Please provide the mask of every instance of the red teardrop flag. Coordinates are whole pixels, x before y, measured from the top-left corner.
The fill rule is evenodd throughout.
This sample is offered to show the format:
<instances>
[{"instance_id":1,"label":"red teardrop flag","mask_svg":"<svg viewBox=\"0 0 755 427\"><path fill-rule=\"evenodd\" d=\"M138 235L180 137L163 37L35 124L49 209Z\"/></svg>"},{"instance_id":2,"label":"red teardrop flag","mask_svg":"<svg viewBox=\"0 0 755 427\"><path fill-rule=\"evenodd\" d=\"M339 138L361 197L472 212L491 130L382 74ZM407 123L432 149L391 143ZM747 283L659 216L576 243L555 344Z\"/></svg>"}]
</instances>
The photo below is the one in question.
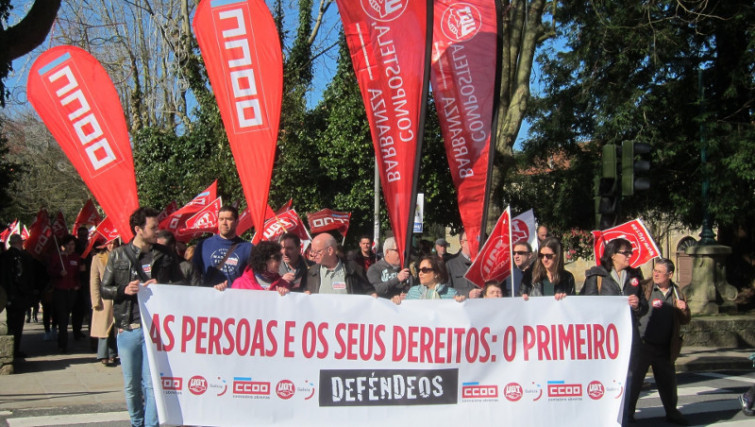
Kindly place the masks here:
<instances>
[{"instance_id":1,"label":"red teardrop flag","mask_svg":"<svg viewBox=\"0 0 755 427\"><path fill-rule=\"evenodd\" d=\"M202 0L198 7L192 24L219 108L234 157L249 210L256 229L262 231L264 223L279 126L283 81L283 64L281 48L276 26L264 0ZM263 233L256 233L257 239Z\"/></svg>"},{"instance_id":2,"label":"red teardrop flag","mask_svg":"<svg viewBox=\"0 0 755 427\"><path fill-rule=\"evenodd\" d=\"M129 240L132 236L129 224L129 216L139 206L131 147L125 119L118 94L105 70L94 57L82 49L71 46L58 46L45 51L34 63L29 73L27 91L29 100L107 215L121 232L123 238Z\"/></svg>"}]
</instances>

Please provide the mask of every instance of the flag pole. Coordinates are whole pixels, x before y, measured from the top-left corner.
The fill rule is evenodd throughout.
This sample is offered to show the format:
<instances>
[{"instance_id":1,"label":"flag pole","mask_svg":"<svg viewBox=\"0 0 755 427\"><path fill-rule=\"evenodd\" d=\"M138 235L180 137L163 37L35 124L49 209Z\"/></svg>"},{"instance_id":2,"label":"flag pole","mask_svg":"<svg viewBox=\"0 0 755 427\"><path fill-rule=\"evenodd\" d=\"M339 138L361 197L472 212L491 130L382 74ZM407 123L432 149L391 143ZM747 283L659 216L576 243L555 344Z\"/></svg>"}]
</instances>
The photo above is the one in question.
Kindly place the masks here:
<instances>
[{"instance_id":1,"label":"flag pole","mask_svg":"<svg viewBox=\"0 0 755 427\"><path fill-rule=\"evenodd\" d=\"M511 294L511 298L516 298L515 286L514 267L515 267L513 259L513 249L514 243L512 237L512 219L511 217L510 204L506 209L508 217L508 228L509 244L510 266L510 272Z\"/></svg>"},{"instance_id":2,"label":"flag pole","mask_svg":"<svg viewBox=\"0 0 755 427\"><path fill-rule=\"evenodd\" d=\"M502 77L502 63L503 27L502 20L498 19L496 23L496 38L497 42L496 55L496 71L494 87L495 89L495 94L493 98L493 110L488 148L488 163L484 193L484 197L480 232L478 246L478 253L480 247L487 239L488 208L490 201L490 195L492 183L492 175L496 151L496 138L498 126L498 114L500 102L500 89ZM503 16L501 2L496 0L495 3L497 17Z\"/></svg>"},{"instance_id":3,"label":"flag pole","mask_svg":"<svg viewBox=\"0 0 755 427\"><path fill-rule=\"evenodd\" d=\"M59 256L59 259L62 267L65 268L65 266L62 259L62 255L60 251L60 246L57 240L57 238L55 234L53 232L53 237L55 244L56 250Z\"/></svg>"},{"instance_id":4,"label":"flag pole","mask_svg":"<svg viewBox=\"0 0 755 427\"><path fill-rule=\"evenodd\" d=\"M410 263L410 259L412 243L414 218L416 212L419 174L424 133L425 119L427 107L427 102L429 90L431 55L433 24L433 0L426 0L426 21L424 62L422 82L422 88L420 108L419 121L417 128L417 138L415 146L415 156L414 173L412 177L411 190L411 198L407 221L407 227L405 241L403 267L408 268Z\"/></svg>"}]
</instances>

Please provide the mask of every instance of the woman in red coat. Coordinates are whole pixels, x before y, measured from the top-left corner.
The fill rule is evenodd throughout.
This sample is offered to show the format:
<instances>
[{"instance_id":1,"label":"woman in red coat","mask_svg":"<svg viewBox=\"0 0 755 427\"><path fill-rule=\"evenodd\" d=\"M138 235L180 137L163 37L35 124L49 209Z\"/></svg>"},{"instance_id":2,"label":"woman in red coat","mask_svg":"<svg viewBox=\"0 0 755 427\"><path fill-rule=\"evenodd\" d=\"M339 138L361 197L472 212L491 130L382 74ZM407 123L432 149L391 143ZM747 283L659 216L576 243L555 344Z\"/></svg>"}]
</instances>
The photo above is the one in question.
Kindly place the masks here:
<instances>
[{"instance_id":1,"label":"woman in red coat","mask_svg":"<svg viewBox=\"0 0 755 427\"><path fill-rule=\"evenodd\" d=\"M278 273L282 258L281 245L275 242L263 241L253 246L250 256L248 264L242 275L233 282L232 289L271 290L278 291L279 294L284 295L289 292L294 276L294 272L289 272L282 276Z\"/></svg>"}]
</instances>

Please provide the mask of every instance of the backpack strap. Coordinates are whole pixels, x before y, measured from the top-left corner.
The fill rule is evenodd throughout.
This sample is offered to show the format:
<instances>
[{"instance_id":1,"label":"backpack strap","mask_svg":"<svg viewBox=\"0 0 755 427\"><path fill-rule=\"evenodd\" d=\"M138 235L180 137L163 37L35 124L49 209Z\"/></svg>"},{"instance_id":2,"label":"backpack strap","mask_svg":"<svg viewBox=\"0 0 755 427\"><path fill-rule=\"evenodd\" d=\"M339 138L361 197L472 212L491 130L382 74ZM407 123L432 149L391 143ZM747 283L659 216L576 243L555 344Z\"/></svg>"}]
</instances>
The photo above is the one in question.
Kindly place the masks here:
<instances>
[{"instance_id":1,"label":"backpack strap","mask_svg":"<svg viewBox=\"0 0 755 427\"><path fill-rule=\"evenodd\" d=\"M130 247L124 247L124 253L131 263L133 268L135 268L140 279L144 282L148 281L149 279L144 271L140 266L138 262L134 256L131 252Z\"/></svg>"},{"instance_id":2,"label":"backpack strap","mask_svg":"<svg viewBox=\"0 0 755 427\"><path fill-rule=\"evenodd\" d=\"M597 278L597 290L599 296L601 294L602 280L603 276L598 275Z\"/></svg>"},{"instance_id":3,"label":"backpack strap","mask_svg":"<svg viewBox=\"0 0 755 427\"><path fill-rule=\"evenodd\" d=\"M224 265L237 246L241 243L237 242L232 245L227 252L222 260L215 266L213 267L217 269L217 270L222 272L222 269Z\"/></svg>"}]
</instances>

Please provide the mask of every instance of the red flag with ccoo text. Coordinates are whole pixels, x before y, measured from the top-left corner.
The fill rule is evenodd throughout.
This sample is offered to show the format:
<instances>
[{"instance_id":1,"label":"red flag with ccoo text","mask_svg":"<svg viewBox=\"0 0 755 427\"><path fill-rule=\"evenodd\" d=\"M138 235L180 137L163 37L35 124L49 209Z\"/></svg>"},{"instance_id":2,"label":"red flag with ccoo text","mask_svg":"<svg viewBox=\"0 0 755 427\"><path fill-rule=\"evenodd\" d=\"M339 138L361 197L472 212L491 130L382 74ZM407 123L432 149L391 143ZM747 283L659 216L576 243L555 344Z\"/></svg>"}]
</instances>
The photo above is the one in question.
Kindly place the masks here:
<instances>
[{"instance_id":1,"label":"red flag with ccoo text","mask_svg":"<svg viewBox=\"0 0 755 427\"><path fill-rule=\"evenodd\" d=\"M330 209L323 209L321 210L307 215L307 220L312 234L318 234L325 231L336 230L344 237L346 236L350 223L350 219L351 213L345 212L334 211Z\"/></svg>"},{"instance_id":2,"label":"red flag with ccoo text","mask_svg":"<svg viewBox=\"0 0 755 427\"><path fill-rule=\"evenodd\" d=\"M264 0L202 0L199 4L192 24L219 108L234 157L252 221L257 231L263 228L279 128L283 81L283 58L277 29ZM257 239L263 233L255 233Z\"/></svg>"},{"instance_id":3,"label":"red flag with ccoo text","mask_svg":"<svg viewBox=\"0 0 755 427\"><path fill-rule=\"evenodd\" d=\"M368 118L382 186L391 224L403 264L407 264L416 199L416 190L429 76L430 38L432 15L432 0L337 0L346 39Z\"/></svg>"},{"instance_id":4,"label":"red flag with ccoo text","mask_svg":"<svg viewBox=\"0 0 755 427\"><path fill-rule=\"evenodd\" d=\"M431 80L448 162L457 192L458 206L468 241L471 258L475 260L480 246L488 182L488 176L492 160L490 147L493 128L494 107L497 91L498 24L495 0L434 0L434 16L432 66Z\"/></svg>"},{"instance_id":5,"label":"red flag with ccoo text","mask_svg":"<svg viewBox=\"0 0 755 427\"><path fill-rule=\"evenodd\" d=\"M105 212L122 232L123 238L130 240L129 216L139 205L129 136L125 119L118 94L106 71L94 57L82 49L71 46L58 46L45 51L34 63L29 73L27 91L29 100Z\"/></svg>"},{"instance_id":6,"label":"red flag with ccoo text","mask_svg":"<svg viewBox=\"0 0 755 427\"><path fill-rule=\"evenodd\" d=\"M24 241L23 245L24 249L37 259L44 259L52 241L52 229L47 211L43 208L38 213L35 221L32 225L28 239Z\"/></svg>"}]
</instances>

